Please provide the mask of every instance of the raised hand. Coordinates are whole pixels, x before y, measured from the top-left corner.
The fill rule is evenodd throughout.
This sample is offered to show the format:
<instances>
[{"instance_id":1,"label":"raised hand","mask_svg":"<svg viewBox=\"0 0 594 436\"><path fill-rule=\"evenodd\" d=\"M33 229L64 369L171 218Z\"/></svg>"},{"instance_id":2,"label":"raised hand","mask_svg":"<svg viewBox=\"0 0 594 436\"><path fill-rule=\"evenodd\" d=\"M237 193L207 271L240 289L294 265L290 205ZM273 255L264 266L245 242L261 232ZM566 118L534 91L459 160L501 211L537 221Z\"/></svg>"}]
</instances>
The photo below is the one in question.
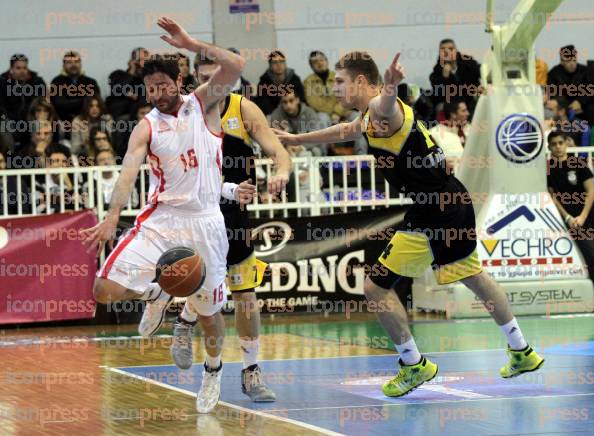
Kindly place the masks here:
<instances>
[{"instance_id":1,"label":"raised hand","mask_svg":"<svg viewBox=\"0 0 594 436\"><path fill-rule=\"evenodd\" d=\"M167 17L160 17L157 22L158 26L165 30L170 35L162 35L160 38L169 44L177 48L181 48L190 49L193 38L176 22L174 20Z\"/></svg>"},{"instance_id":2,"label":"raised hand","mask_svg":"<svg viewBox=\"0 0 594 436\"><path fill-rule=\"evenodd\" d=\"M384 82L385 86L394 89L404 80L405 76L404 68L400 65L398 61L401 53L397 53L391 64L387 69L384 75Z\"/></svg>"}]
</instances>

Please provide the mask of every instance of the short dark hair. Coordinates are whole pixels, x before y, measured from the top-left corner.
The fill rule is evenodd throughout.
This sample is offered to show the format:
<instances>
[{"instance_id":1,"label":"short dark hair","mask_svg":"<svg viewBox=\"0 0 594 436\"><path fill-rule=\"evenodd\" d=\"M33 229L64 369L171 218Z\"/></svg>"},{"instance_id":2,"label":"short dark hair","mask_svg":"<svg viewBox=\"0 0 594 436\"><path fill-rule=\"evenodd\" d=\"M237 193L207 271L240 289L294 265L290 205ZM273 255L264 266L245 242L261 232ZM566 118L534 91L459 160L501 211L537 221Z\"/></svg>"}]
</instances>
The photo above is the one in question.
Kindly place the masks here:
<instances>
[{"instance_id":1,"label":"short dark hair","mask_svg":"<svg viewBox=\"0 0 594 436\"><path fill-rule=\"evenodd\" d=\"M280 57L284 60L286 60L286 57L284 53L279 50L272 50L268 56L268 62L270 63L274 57Z\"/></svg>"},{"instance_id":2,"label":"short dark hair","mask_svg":"<svg viewBox=\"0 0 594 436\"><path fill-rule=\"evenodd\" d=\"M559 55L560 53L560 59L563 60L569 60L576 59L577 57L577 51L574 46L575 45L571 44L560 48Z\"/></svg>"},{"instance_id":3,"label":"short dark hair","mask_svg":"<svg viewBox=\"0 0 594 436\"><path fill-rule=\"evenodd\" d=\"M365 52L355 51L346 54L340 58L340 59L335 65L335 70L347 70L347 71L353 80L359 75L363 75L371 85L379 86L381 82L379 71L377 65L369 53Z\"/></svg>"},{"instance_id":4,"label":"short dark hair","mask_svg":"<svg viewBox=\"0 0 594 436\"><path fill-rule=\"evenodd\" d=\"M459 105L462 103L466 103L462 100L451 100L451 101L445 104L444 107L444 112L447 119L451 119L451 114L456 114L459 109Z\"/></svg>"},{"instance_id":5,"label":"short dark hair","mask_svg":"<svg viewBox=\"0 0 594 436\"><path fill-rule=\"evenodd\" d=\"M175 82L179 76L180 72L176 56L167 56L155 55L145 62L144 66L142 70L142 80L147 76L157 73L164 73L169 77Z\"/></svg>"},{"instance_id":6,"label":"short dark hair","mask_svg":"<svg viewBox=\"0 0 594 436\"><path fill-rule=\"evenodd\" d=\"M22 54L15 54L11 56L10 61L10 67L13 67L15 63L19 61L23 61L27 63L29 61L26 55Z\"/></svg>"},{"instance_id":7,"label":"short dark hair","mask_svg":"<svg viewBox=\"0 0 594 436\"><path fill-rule=\"evenodd\" d=\"M68 159L70 159L72 155L70 148L64 145L57 143L53 143L48 146L45 150L45 156L49 158L52 154L57 153L63 154Z\"/></svg>"},{"instance_id":8,"label":"short dark hair","mask_svg":"<svg viewBox=\"0 0 594 436\"><path fill-rule=\"evenodd\" d=\"M446 39L442 39L439 44L440 46L447 43L451 43L455 46L456 46L455 41L453 39L449 38L444 38Z\"/></svg>"},{"instance_id":9,"label":"short dark hair","mask_svg":"<svg viewBox=\"0 0 594 436\"><path fill-rule=\"evenodd\" d=\"M317 50L315 50L311 52L309 56L309 63L311 67L313 59L320 56L327 60L328 59L326 55L321 51Z\"/></svg>"},{"instance_id":10,"label":"short dark hair","mask_svg":"<svg viewBox=\"0 0 594 436\"><path fill-rule=\"evenodd\" d=\"M79 53L73 50L69 50L71 51L67 51L63 56L63 62L67 59L65 58L74 57L80 58L81 57Z\"/></svg>"},{"instance_id":11,"label":"short dark hair","mask_svg":"<svg viewBox=\"0 0 594 436\"><path fill-rule=\"evenodd\" d=\"M549 133L547 137L547 144L550 144L553 139L557 137L561 137L563 140L567 140L568 136L568 135L560 131L553 131Z\"/></svg>"}]
</instances>

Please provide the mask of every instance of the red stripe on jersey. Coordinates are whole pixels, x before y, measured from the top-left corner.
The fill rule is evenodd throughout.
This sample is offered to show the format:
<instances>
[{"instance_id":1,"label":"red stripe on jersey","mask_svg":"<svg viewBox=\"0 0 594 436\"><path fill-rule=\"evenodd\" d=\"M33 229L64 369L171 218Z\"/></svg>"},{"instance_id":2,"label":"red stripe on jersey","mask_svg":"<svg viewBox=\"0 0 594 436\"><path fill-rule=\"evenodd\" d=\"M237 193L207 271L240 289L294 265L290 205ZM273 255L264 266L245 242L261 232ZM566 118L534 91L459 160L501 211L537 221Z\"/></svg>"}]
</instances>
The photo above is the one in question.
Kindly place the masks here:
<instances>
[{"instance_id":1,"label":"red stripe on jersey","mask_svg":"<svg viewBox=\"0 0 594 436\"><path fill-rule=\"evenodd\" d=\"M118 243L115 248L108 257L100 272L100 277L106 279L115 261L120 254L138 233L142 224L157 208L156 204L149 206L146 210L140 213L136 219L135 225L134 227L125 238Z\"/></svg>"},{"instance_id":2,"label":"red stripe on jersey","mask_svg":"<svg viewBox=\"0 0 594 436\"><path fill-rule=\"evenodd\" d=\"M157 163L157 169L154 168L151 159L150 164L151 170L155 176L155 177L159 179L159 184L152 197L150 201L151 203L156 204L158 203L158 194L164 191L165 185L165 178L163 169L161 167L160 159L156 155L152 153L150 148L152 141L152 127L149 119L146 116L145 118L149 124L150 132L150 138L147 151L150 158L154 159Z\"/></svg>"}]
</instances>

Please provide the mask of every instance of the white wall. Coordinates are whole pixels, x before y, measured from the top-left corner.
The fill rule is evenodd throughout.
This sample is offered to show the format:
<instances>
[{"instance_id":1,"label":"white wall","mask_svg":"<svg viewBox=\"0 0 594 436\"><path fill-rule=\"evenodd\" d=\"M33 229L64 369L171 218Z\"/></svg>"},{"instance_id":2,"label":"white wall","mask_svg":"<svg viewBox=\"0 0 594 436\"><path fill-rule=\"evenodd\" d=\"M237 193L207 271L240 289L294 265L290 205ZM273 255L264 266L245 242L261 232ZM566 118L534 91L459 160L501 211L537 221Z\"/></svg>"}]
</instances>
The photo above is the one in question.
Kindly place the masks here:
<instances>
[{"instance_id":1,"label":"white wall","mask_svg":"<svg viewBox=\"0 0 594 436\"><path fill-rule=\"evenodd\" d=\"M20 0L11 2L11 8L3 7L0 16L0 71L7 70L9 56L21 51L29 57L31 69L38 71L48 83L60 71L62 54L69 49L78 49L83 57L83 68L100 82L104 96L107 90L107 75L116 68L125 68L131 50L139 45L154 50L167 50L167 45L157 37L162 33L154 24L158 15L167 14L177 19L195 36L207 41L220 40L222 44L247 49L257 64L248 68L247 77L255 82L265 68L265 51L276 45L287 52L290 64L303 79L311 72L306 58L312 49L321 49L328 54L333 64L341 53L358 48L374 53L381 69L385 68L397 50L403 51L402 60L411 82L427 86L429 75L437 57L437 46L440 39L450 37L455 39L461 51L481 60L490 42L489 35L484 32L485 0L272 0L262 0L262 13L250 20L226 14L227 0L178 0L166 2L159 0ZM555 14L553 20L537 41L537 49L551 67L557 63L558 47L573 42L580 51L580 61L594 58L594 8L592 0L566 0ZM500 22L510 14L517 0L497 0L496 21ZM211 1L217 1L217 20L224 20L215 39Z\"/></svg>"},{"instance_id":2,"label":"white wall","mask_svg":"<svg viewBox=\"0 0 594 436\"><path fill-rule=\"evenodd\" d=\"M490 44L490 35L484 32L486 1L478 0L357 0L275 0L275 11L277 15L277 45L288 53L290 66L303 78L311 73L307 59L310 52L315 49L325 51L333 65L343 53L356 49L365 49L373 54L382 72L398 51L402 52L401 61L406 69L409 82L427 86L429 82L428 78L437 59L439 40L448 37L454 39L461 52L471 55L481 62ZM587 58L594 58L594 5L592 0L566 0L556 12L549 26L541 34L537 43L537 51L551 67L558 63L558 48L573 42L578 49L581 63ZM514 0L496 0L495 22L500 23L507 19L518 2Z\"/></svg>"},{"instance_id":3,"label":"white wall","mask_svg":"<svg viewBox=\"0 0 594 436\"><path fill-rule=\"evenodd\" d=\"M63 53L71 48L81 52L83 68L88 75L98 80L104 97L107 92L107 78L110 72L119 68L126 69L132 48L143 46L152 51L167 50L168 45L158 38L163 33L156 25L156 18L161 15L171 16L184 25L192 35L207 41L212 41L212 14L209 0L178 0L167 2L160 0L101 0L97 1L51 0L19 0L10 3L11 7L2 7L0 19L0 71L8 70L10 56L15 53L24 53L29 57L31 69L38 72L48 83L60 72Z\"/></svg>"}]
</instances>

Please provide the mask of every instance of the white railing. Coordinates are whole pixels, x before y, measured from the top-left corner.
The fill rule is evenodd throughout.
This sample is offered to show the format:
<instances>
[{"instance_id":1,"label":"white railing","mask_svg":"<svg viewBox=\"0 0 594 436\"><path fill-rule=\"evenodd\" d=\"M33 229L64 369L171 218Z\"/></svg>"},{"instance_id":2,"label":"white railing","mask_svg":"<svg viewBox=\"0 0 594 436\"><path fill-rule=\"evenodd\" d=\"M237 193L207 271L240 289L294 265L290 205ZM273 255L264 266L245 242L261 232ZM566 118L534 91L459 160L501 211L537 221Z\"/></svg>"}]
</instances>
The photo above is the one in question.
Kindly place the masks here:
<instances>
[{"instance_id":1,"label":"white railing","mask_svg":"<svg viewBox=\"0 0 594 436\"><path fill-rule=\"evenodd\" d=\"M409 200L391 191L388 183L380 176L381 180L376 179L380 173L376 171L374 156L310 157L293 158L292 181L284 194L275 200L268 196L264 201L260 201L260 195L248 209L255 218L269 218L295 216L316 216L349 212L395 205L411 204ZM100 174L106 171L120 171L120 166L107 167L62 168L56 169L13 169L0 171L0 216L30 216L88 208L96 209L98 218L102 219L107 211L104 202L96 199L103 199L103 183ZM135 217L146 204L149 166L143 164L136 186L140 203L134 206L131 200L122 212L123 216ZM41 180L45 186L43 194L46 199L50 197L50 178L56 189L54 209L42 204L40 192L35 192L36 181ZM256 159L256 168L261 168L268 179L273 172L272 161L268 159ZM575 147L568 150L570 154L587 154L588 163L592 169L592 157L594 147ZM70 177L75 195L70 203L65 194L65 175ZM264 195L266 184L258 185L258 193Z\"/></svg>"},{"instance_id":2,"label":"white railing","mask_svg":"<svg viewBox=\"0 0 594 436\"><path fill-rule=\"evenodd\" d=\"M410 203L401 196L390 195L389 184L384 180L376 182L375 160L372 155L362 156L322 157L303 157L293 158L293 170L286 192L274 199L270 196L261 201L260 195L265 195L266 183L258 184L258 196L248 209L255 218L299 216L318 216L324 214L343 213ZM119 172L120 166L106 167L84 167L45 169L13 169L0 171L0 216L32 216L72 210L78 211L87 208L96 209L99 220L104 217L106 210L104 202L97 200L103 198L103 178L98 176L104 172L114 171ZM149 165L143 165L136 186L140 203L134 207L130 199L121 216L135 216L145 206L147 197ZM259 173L265 173L267 180L273 173L272 161L268 159L257 159L255 163ZM65 176L70 178L74 194L71 200L67 198ZM44 186L43 192L36 191L35 186ZM42 200L53 197L53 203ZM55 186L53 192L49 185Z\"/></svg>"}]
</instances>

